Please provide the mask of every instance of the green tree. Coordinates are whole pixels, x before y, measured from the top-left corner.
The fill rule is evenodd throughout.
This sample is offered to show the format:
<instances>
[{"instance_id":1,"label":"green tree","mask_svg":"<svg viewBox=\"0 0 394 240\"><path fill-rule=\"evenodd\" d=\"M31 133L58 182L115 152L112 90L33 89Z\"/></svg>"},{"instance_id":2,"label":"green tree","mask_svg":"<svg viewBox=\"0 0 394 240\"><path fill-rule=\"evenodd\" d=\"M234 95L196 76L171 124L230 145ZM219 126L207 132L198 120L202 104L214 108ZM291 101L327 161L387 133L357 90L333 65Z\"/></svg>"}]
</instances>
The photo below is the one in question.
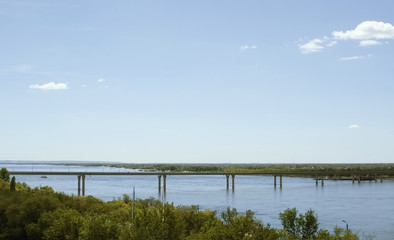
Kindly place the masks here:
<instances>
[{"instance_id":1,"label":"green tree","mask_svg":"<svg viewBox=\"0 0 394 240\"><path fill-rule=\"evenodd\" d=\"M118 239L118 234L119 230L118 225L120 228L120 223L114 219L110 218L107 214L98 215L94 213L89 214L85 216L85 221L83 221L83 224L80 229L79 240L100 239L105 239L107 240Z\"/></svg>"},{"instance_id":2,"label":"green tree","mask_svg":"<svg viewBox=\"0 0 394 240\"><path fill-rule=\"evenodd\" d=\"M351 240L357 240L359 239L357 235L352 233L352 231L350 230L344 230L343 228L335 227L334 230L334 237L330 239Z\"/></svg>"},{"instance_id":3,"label":"green tree","mask_svg":"<svg viewBox=\"0 0 394 240\"><path fill-rule=\"evenodd\" d=\"M135 216L134 220L133 225L129 227L129 231L123 233L123 239L165 239L166 234L163 225L162 210L157 206L147 205L154 202L146 202L142 201L142 205L140 201L135 210Z\"/></svg>"},{"instance_id":4,"label":"green tree","mask_svg":"<svg viewBox=\"0 0 394 240\"><path fill-rule=\"evenodd\" d=\"M79 212L73 209L57 209L56 211L43 215L41 221L45 223L48 227L43 233L43 239L47 239L50 240L54 239L63 240L69 240L78 239L80 234L80 228L84 223L84 219Z\"/></svg>"},{"instance_id":5,"label":"green tree","mask_svg":"<svg viewBox=\"0 0 394 240\"><path fill-rule=\"evenodd\" d=\"M172 204L165 203L160 210L162 219L163 229L166 235L165 234L165 239L169 239L173 240L182 239L184 238L185 234L186 225L184 219L182 218L181 211L176 207Z\"/></svg>"},{"instance_id":6,"label":"green tree","mask_svg":"<svg viewBox=\"0 0 394 240\"><path fill-rule=\"evenodd\" d=\"M223 235L224 231L224 225L222 221L217 217L216 211L211 210L207 209L206 210L197 212L194 214L193 219L186 220L188 224L187 229L193 228L195 229L191 229L190 234L186 239L197 240L216 240L225 239ZM184 218L188 219L187 213L186 216L184 214ZM191 221L192 223L188 222Z\"/></svg>"},{"instance_id":7,"label":"green tree","mask_svg":"<svg viewBox=\"0 0 394 240\"><path fill-rule=\"evenodd\" d=\"M298 216L298 212L295 207L292 209L288 209L281 213L280 212L280 217L284 230L290 235L297 238L303 239L307 239L314 238L318 232L318 227L319 225L318 220L313 210L309 210L304 214L299 214Z\"/></svg>"},{"instance_id":8,"label":"green tree","mask_svg":"<svg viewBox=\"0 0 394 240\"><path fill-rule=\"evenodd\" d=\"M302 224L302 237L303 239L307 239L315 237L318 231L319 225L317 218L313 210L308 210L303 216L301 213L300 218L302 218L303 219Z\"/></svg>"},{"instance_id":9,"label":"green tree","mask_svg":"<svg viewBox=\"0 0 394 240\"><path fill-rule=\"evenodd\" d=\"M10 184L10 191L15 191L16 187L16 183L15 176L13 176Z\"/></svg>"},{"instance_id":10,"label":"green tree","mask_svg":"<svg viewBox=\"0 0 394 240\"><path fill-rule=\"evenodd\" d=\"M238 215L238 213L236 209L235 208L231 209L230 208L229 206L224 213L223 211L221 214L222 219L223 219L225 224L229 224L233 222L234 220Z\"/></svg>"},{"instance_id":11,"label":"green tree","mask_svg":"<svg viewBox=\"0 0 394 240\"><path fill-rule=\"evenodd\" d=\"M9 177L9 173L6 168L1 168L0 173L0 179L1 179L8 182L10 178Z\"/></svg>"},{"instance_id":12,"label":"green tree","mask_svg":"<svg viewBox=\"0 0 394 240\"><path fill-rule=\"evenodd\" d=\"M299 220L297 216L298 212L297 212L296 208L292 208L294 209L287 209L282 213L280 213L280 219L284 230L289 234L293 236L298 237L301 235L301 227L299 223Z\"/></svg>"}]
</instances>

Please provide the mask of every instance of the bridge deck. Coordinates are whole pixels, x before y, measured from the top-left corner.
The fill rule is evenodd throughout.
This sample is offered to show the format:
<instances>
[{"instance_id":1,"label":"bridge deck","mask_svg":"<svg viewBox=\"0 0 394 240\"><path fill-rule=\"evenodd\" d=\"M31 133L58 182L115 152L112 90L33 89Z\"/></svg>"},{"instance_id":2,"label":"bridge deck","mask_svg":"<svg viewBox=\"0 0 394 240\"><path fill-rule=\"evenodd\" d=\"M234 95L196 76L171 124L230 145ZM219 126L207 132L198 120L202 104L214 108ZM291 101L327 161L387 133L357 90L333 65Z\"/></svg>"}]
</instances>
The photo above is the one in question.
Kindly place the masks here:
<instances>
[{"instance_id":1,"label":"bridge deck","mask_svg":"<svg viewBox=\"0 0 394 240\"><path fill-rule=\"evenodd\" d=\"M336 175L341 176L347 176L364 174L385 175L394 176L394 172L378 171L368 171L346 172L290 172L71 172L41 171L9 171L10 175L157 175L206 175L252 175L275 176L316 176L332 176Z\"/></svg>"},{"instance_id":2,"label":"bridge deck","mask_svg":"<svg viewBox=\"0 0 394 240\"><path fill-rule=\"evenodd\" d=\"M82 188L82 196L85 196L85 177L91 175L104 176L102 175L111 176L128 176L149 175L158 176L158 188L159 194L163 188L164 194L166 191L166 177L172 175L193 175L197 176L212 175L222 175L226 176L226 189L229 190L229 178L231 175L232 189L233 192L235 188L235 182L234 180L236 175L263 176L274 176L274 186L276 189L276 177L280 176L280 188L282 188L282 176L315 177L316 187L318 184L318 178L321 178L321 185L324 186L324 176L351 176L354 184L355 176L358 176L358 182L360 183L362 175L373 175L376 182L379 175L382 182L383 180L383 176L394 176L394 171L382 171L374 172L368 171L346 172L337 172L332 171L312 172L314 171L306 172L151 172L147 171L127 172L71 172L43 171L9 171L10 175L70 175L77 176L78 182L78 196L81 196L81 186ZM161 183L161 178L163 178L163 187Z\"/></svg>"}]
</instances>

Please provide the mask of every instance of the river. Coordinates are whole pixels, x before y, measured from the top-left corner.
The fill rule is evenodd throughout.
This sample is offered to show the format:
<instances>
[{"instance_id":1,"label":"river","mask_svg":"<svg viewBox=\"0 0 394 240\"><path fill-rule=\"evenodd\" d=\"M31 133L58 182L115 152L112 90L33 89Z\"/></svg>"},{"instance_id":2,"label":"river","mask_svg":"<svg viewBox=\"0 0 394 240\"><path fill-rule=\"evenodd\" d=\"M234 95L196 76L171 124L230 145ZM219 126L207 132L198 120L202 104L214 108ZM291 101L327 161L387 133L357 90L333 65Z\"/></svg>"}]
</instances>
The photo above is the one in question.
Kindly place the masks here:
<instances>
[{"instance_id":1,"label":"river","mask_svg":"<svg viewBox=\"0 0 394 240\"><path fill-rule=\"evenodd\" d=\"M382 182L368 181L353 184L352 181L343 181L325 180L324 186L316 186L313 178L283 177L283 188L273 188L273 177L265 176L235 176L235 191L231 192L231 180L230 184L230 191L226 191L226 176L167 176L167 190L165 196L158 194L158 176L86 176L86 195L91 195L109 201L119 198L124 194L132 195L132 188L135 187L137 198L146 198L153 197L177 205L199 205L200 209L208 208L220 212L228 207L235 208L241 213L245 213L249 209L255 212L256 217L276 228L281 228L279 213L288 208L295 208L303 213L310 209L316 211L320 223L320 227L332 231L335 226L346 227L345 221L349 224L349 228L363 239L373 236L377 239L389 240L394 239L394 180L386 180ZM138 171L120 168L70 166L62 165L1 163L0 167L5 167L10 171L36 171L105 172L117 172ZM77 176L62 176L50 175L45 178L38 176L23 176L16 176L18 182L26 182L30 187L51 186L55 191L77 195Z\"/></svg>"}]
</instances>

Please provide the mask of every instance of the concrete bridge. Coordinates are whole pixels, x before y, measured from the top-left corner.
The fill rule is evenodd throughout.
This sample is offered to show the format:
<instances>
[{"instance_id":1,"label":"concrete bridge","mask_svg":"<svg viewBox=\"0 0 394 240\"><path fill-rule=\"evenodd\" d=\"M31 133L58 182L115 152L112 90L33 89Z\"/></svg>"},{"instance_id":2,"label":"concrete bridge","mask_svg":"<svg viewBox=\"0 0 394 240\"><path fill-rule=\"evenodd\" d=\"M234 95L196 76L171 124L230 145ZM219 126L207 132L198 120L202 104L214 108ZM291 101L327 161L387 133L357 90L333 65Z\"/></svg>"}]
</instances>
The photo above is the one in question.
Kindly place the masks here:
<instances>
[{"instance_id":1,"label":"concrete bridge","mask_svg":"<svg viewBox=\"0 0 394 240\"><path fill-rule=\"evenodd\" d=\"M154 175L158 176L158 189L159 193L166 192L166 180L167 176L176 175L196 175L200 176L209 175L218 175L226 177L226 189L229 190L229 179L231 175L231 183L232 191L235 191L235 176L238 175L261 176L273 176L274 178L273 184L276 189L277 185L277 177L279 177L279 186L281 189L283 185L282 176L297 177L314 177L317 187L319 179L321 181L321 185L324 186L324 181L325 177L329 177L338 176L351 178L353 183L357 180L358 184L368 176L368 180L383 181L383 176L394 176L394 172L369 172L365 171L351 172L299 172L59 172L37 171L9 171L10 175L38 175L42 176L55 175L73 175L77 176L78 182L78 196L81 196L81 188L82 190L82 196L85 196L85 177L86 175L90 176L95 175L101 176L105 175L118 176L123 176ZM161 180L163 177L163 184Z\"/></svg>"}]
</instances>

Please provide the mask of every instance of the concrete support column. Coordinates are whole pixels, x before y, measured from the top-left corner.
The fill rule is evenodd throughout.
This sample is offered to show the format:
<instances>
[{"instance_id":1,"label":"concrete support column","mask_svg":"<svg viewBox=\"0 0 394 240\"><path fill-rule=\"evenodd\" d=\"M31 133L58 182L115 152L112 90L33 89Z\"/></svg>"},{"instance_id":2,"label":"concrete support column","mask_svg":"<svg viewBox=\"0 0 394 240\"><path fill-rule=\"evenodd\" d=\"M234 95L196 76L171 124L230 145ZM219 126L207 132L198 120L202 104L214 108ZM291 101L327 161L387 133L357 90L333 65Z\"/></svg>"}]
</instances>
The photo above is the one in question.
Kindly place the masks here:
<instances>
[{"instance_id":1,"label":"concrete support column","mask_svg":"<svg viewBox=\"0 0 394 240\"><path fill-rule=\"evenodd\" d=\"M232 176L232 191L236 190L235 189L235 183L234 178L235 180L235 175L234 174L230 176Z\"/></svg>"},{"instance_id":2,"label":"concrete support column","mask_svg":"<svg viewBox=\"0 0 394 240\"><path fill-rule=\"evenodd\" d=\"M81 194L81 175L76 176L78 177L78 196L82 195Z\"/></svg>"},{"instance_id":3,"label":"concrete support column","mask_svg":"<svg viewBox=\"0 0 394 240\"><path fill-rule=\"evenodd\" d=\"M316 174L315 177L316 186L318 186L318 178Z\"/></svg>"},{"instance_id":4,"label":"concrete support column","mask_svg":"<svg viewBox=\"0 0 394 240\"><path fill-rule=\"evenodd\" d=\"M229 176L230 175L226 174L226 189L229 190Z\"/></svg>"},{"instance_id":5,"label":"concrete support column","mask_svg":"<svg viewBox=\"0 0 394 240\"><path fill-rule=\"evenodd\" d=\"M274 177L274 188L276 188L276 174Z\"/></svg>"},{"instance_id":6,"label":"concrete support column","mask_svg":"<svg viewBox=\"0 0 394 240\"><path fill-rule=\"evenodd\" d=\"M383 176L380 177L380 182L383 182Z\"/></svg>"},{"instance_id":7,"label":"concrete support column","mask_svg":"<svg viewBox=\"0 0 394 240\"><path fill-rule=\"evenodd\" d=\"M352 182L354 185L355 178L354 174L353 176L352 174Z\"/></svg>"},{"instance_id":8,"label":"concrete support column","mask_svg":"<svg viewBox=\"0 0 394 240\"><path fill-rule=\"evenodd\" d=\"M375 173L374 178L375 182L377 182L377 175Z\"/></svg>"},{"instance_id":9,"label":"concrete support column","mask_svg":"<svg viewBox=\"0 0 394 240\"><path fill-rule=\"evenodd\" d=\"M280 175L280 188L282 188L282 175Z\"/></svg>"},{"instance_id":10,"label":"concrete support column","mask_svg":"<svg viewBox=\"0 0 394 240\"><path fill-rule=\"evenodd\" d=\"M358 178L358 183L362 182L361 181L361 175L359 175Z\"/></svg>"},{"instance_id":11,"label":"concrete support column","mask_svg":"<svg viewBox=\"0 0 394 240\"><path fill-rule=\"evenodd\" d=\"M164 175L163 176L163 192L166 193L166 177L168 176Z\"/></svg>"},{"instance_id":12,"label":"concrete support column","mask_svg":"<svg viewBox=\"0 0 394 240\"><path fill-rule=\"evenodd\" d=\"M324 186L324 176L322 176L321 179L321 185Z\"/></svg>"},{"instance_id":13,"label":"concrete support column","mask_svg":"<svg viewBox=\"0 0 394 240\"><path fill-rule=\"evenodd\" d=\"M82 196L85 196L85 175L82 175Z\"/></svg>"},{"instance_id":14,"label":"concrete support column","mask_svg":"<svg viewBox=\"0 0 394 240\"><path fill-rule=\"evenodd\" d=\"M161 193L161 175L158 175L158 192Z\"/></svg>"}]
</instances>

